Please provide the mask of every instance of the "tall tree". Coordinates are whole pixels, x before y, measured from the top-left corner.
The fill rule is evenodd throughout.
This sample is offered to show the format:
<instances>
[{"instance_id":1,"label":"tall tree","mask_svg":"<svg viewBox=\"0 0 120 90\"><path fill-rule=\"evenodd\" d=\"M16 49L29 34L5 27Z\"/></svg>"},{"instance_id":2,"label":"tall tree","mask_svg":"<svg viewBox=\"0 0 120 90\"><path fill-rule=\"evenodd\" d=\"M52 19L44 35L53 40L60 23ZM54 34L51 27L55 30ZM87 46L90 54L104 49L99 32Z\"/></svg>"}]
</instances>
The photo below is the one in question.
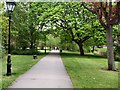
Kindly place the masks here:
<instances>
[{"instance_id":1,"label":"tall tree","mask_svg":"<svg viewBox=\"0 0 120 90\"><path fill-rule=\"evenodd\" d=\"M29 47L29 40L28 42L29 38L29 32L28 34L29 30L29 26L28 28L29 23L28 18L29 13L28 8L29 8L28 3L24 3L18 2L16 7L13 13L12 18L12 27L13 27L11 31L12 38L11 36L12 41L12 45L13 45L15 49L24 50Z\"/></svg>"},{"instance_id":2,"label":"tall tree","mask_svg":"<svg viewBox=\"0 0 120 90\"><path fill-rule=\"evenodd\" d=\"M112 30L112 26L118 24L120 21L120 1L116 2L111 2L113 1L109 0L109 2L98 2L88 3L89 6L88 6L83 3L82 4L85 8L91 12L96 14L101 24L104 28L106 31L107 44L107 48L108 64L108 70L115 70L115 64L114 60L113 45Z\"/></svg>"},{"instance_id":3,"label":"tall tree","mask_svg":"<svg viewBox=\"0 0 120 90\"><path fill-rule=\"evenodd\" d=\"M62 3L62 9L60 9L59 14L53 17L54 19L54 24L55 22L57 26L61 27L61 29L65 32L63 33L67 33L69 37L73 41L79 46L80 55L84 55L84 48L83 43L92 37L93 37L93 36L95 33L93 27L93 26L95 27L93 23L97 20L92 18L95 17L94 15L82 7L81 7L79 3ZM93 22L90 21L94 20L93 21Z\"/></svg>"}]
</instances>

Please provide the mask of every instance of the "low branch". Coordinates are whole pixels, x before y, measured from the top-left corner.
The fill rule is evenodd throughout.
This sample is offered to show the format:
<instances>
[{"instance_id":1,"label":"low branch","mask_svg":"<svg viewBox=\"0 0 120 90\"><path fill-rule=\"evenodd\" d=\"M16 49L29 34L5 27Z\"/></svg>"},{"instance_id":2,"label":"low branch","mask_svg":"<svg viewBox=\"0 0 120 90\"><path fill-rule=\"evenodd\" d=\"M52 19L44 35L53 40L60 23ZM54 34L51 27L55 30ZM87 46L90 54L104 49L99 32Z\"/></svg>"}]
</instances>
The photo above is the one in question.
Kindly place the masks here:
<instances>
[{"instance_id":1,"label":"low branch","mask_svg":"<svg viewBox=\"0 0 120 90\"><path fill-rule=\"evenodd\" d=\"M106 25L102 19L100 15L99 17L99 13L97 11L97 16L101 24L105 29L106 27Z\"/></svg>"},{"instance_id":2,"label":"low branch","mask_svg":"<svg viewBox=\"0 0 120 90\"><path fill-rule=\"evenodd\" d=\"M89 11L93 13L96 13L96 11L89 8L85 6L83 2L82 2L81 6L82 6Z\"/></svg>"},{"instance_id":3,"label":"low branch","mask_svg":"<svg viewBox=\"0 0 120 90\"><path fill-rule=\"evenodd\" d=\"M91 38L93 36L84 36L86 37L82 38L82 43Z\"/></svg>"}]
</instances>

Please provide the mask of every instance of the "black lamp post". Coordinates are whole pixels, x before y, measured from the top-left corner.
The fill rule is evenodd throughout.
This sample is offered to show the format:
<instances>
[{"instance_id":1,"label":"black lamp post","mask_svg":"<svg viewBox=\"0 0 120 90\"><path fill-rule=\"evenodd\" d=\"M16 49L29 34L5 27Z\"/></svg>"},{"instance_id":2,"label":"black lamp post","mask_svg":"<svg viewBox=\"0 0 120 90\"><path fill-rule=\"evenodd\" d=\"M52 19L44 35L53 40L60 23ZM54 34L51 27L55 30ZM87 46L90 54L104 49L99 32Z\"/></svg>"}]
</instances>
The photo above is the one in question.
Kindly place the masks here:
<instances>
[{"instance_id":1,"label":"black lamp post","mask_svg":"<svg viewBox=\"0 0 120 90\"><path fill-rule=\"evenodd\" d=\"M11 16L12 11L13 13L14 8L16 5L16 3L11 1L11 0L10 1L6 1L6 5L8 13L9 19L9 25L8 38L8 52L7 65L7 71L6 75L9 76L11 75L11 58L10 45L10 30Z\"/></svg>"},{"instance_id":2,"label":"black lamp post","mask_svg":"<svg viewBox=\"0 0 120 90\"><path fill-rule=\"evenodd\" d=\"M46 52L46 30L45 32L45 54Z\"/></svg>"}]
</instances>

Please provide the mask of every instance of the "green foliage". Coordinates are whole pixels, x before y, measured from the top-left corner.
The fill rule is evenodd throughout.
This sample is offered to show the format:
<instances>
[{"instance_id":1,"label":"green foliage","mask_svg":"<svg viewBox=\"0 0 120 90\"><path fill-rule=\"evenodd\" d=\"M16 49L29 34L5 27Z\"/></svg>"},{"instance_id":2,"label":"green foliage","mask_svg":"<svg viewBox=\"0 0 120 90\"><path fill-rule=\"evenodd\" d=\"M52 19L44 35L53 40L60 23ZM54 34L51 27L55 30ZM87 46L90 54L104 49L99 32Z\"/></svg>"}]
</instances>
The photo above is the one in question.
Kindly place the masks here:
<instances>
[{"instance_id":1,"label":"green foliage","mask_svg":"<svg viewBox=\"0 0 120 90\"><path fill-rule=\"evenodd\" d=\"M2 45L5 49L6 51L7 47L7 43L8 31L7 32L8 28L7 30L8 26L8 17L4 16L7 14L4 12L4 3L2 2L0 2L0 8L1 6L0 13L0 27L1 31L0 29L2 36Z\"/></svg>"},{"instance_id":2,"label":"green foliage","mask_svg":"<svg viewBox=\"0 0 120 90\"><path fill-rule=\"evenodd\" d=\"M95 48L95 50L102 52L107 52L107 48Z\"/></svg>"},{"instance_id":3,"label":"green foliage","mask_svg":"<svg viewBox=\"0 0 120 90\"><path fill-rule=\"evenodd\" d=\"M12 52L11 53L15 55L34 55L34 54L38 55L42 54L40 52L36 50L30 50L32 49L28 50L23 50L25 51L21 50L12 50Z\"/></svg>"},{"instance_id":4,"label":"green foliage","mask_svg":"<svg viewBox=\"0 0 120 90\"><path fill-rule=\"evenodd\" d=\"M53 35L49 35L48 38L47 43L46 41L47 45L47 46L52 47L59 46L60 40L60 38L58 37L54 37Z\"/></svg>"},{"instance_id":5,"label":"green foliage","mask_svg":"<svg viewBox=\"0 0 120 90\"><path fill-rule=\"evenodd\" d=\"M116 55L117 54L120 54L120 46L116 46L114 51Z\"/></svg>"},{"instance_id":6,"label":"green foliage","mask_svg":"<svg viewBox=\"0 0 120 90\"><path fill-rule=\"evenodd\" d=\"M12 14L11 36L11 46L12 50L27 50L27 48L33 49L37 49L37 47L38 47L42 48L45 44L45 40L46 41L48 46L52 46L51 45L55 46L55 42L60 48L68 48L69 50L73 50L73 48L71 47L75 46L74 49L77 50L78 50L78 46L83 45L83 46L85 49L87 45L88 46L86 50L84 49L86 52L89 51L90 48L96 45L102 45L106 43L105 40L105 33L103 29L97 19L96 16L91 13L85 9L86 8L81 7L80 3L76 2L60 2L62 3L56 2L29 2L25 3L21 2L18 2L13 13ZM7 39L8 31L7 33L8 23L8 19L4 14L4 21L3 40L4 44L3 45L6 49L7 51ZM50 39L49 35L51 35L56 39L56 37L60 39L55 40L48 40Z\"/></svg>"},{"instance_id":7,"label":"green foliage","mask_svg":"<svg viewBox=\"0 0 120 90\"><path fill-rule=\"evenodd\" d=\"M24 4L26 3L17 3L17 7L16 5L12 18L13 16L13 21L14 21L13 25L14 29L14 32L12 32L13 38L14 43L15 41L14 45L16 49L18 49L22 48L24 51L27 47L31 47L30 46L31 41L32 43L31 39L32 37L34 41L35 36L34 38L32 34L31 36L31 32L33 35L33 32L36 30L32 27L28 27L31 25L32 26L30 22L32 22L30 17L30 13L31 13L29 9L28 11L29 5L29 3Z\"/></svg>"},{"instance_id":8,"label":"green foliage","mask_svg":"<svg viewBox=\"0 0 120 90\"><path fill-rule=\"evenodd\" d=\"M58 30L59 28L62 33L60 34L62 38L62 41L65 42L67 41L65 40L69 40L68 43L72 41L73 41L80 47L82 45L86 45L84 44L88 45L88 43L84 43L86 42L84 41L88 42L89 39L91 39L91 37L95 37L91 40L92 42L93 43L89 43L90 47L91 46L98 44L99 44L99 45L104 43L105 38L104 34L105 35L103 28L101 27L99 22L98 21L97 19L96 21L96 16L91 13L82 7L81 7L79 3L75 2L77 3L63 3L61 4L63 9L60 10L61 12L57 14L57 18L55 16L54 21L56 23L56 27ZM59 17L58 15L59 14ZM87 49L86 50L87 52Z\"/></svg>"},{"instance_id":9,"label":"green foliage","mask_svg":"<svg viewBox=\"0 0 120 90\"><path fill-rule=\"evenodd\" d=\"M84 49L85 53L90 53L91 51L91 47L86 45L84 45Z\"/></svg>"}]
</instances>

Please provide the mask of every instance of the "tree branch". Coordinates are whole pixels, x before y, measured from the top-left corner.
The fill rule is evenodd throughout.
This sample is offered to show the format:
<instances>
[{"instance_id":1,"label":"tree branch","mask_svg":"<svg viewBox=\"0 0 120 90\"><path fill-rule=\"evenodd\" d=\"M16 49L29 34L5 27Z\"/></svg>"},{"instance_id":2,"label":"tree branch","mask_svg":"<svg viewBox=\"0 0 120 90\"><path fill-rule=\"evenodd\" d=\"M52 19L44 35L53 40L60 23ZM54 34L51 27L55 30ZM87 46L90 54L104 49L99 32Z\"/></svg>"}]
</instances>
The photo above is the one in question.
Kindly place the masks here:
<instances>
[{"instance_id":1,"label":"tree branch","mask_svg":"<svg viewBox=\"0 0 120 90\"><path fill-rule=\"evenodd\" d=\"M83 2L82 2L81 6L82 6L89 11L93 13L96 13L96 11L89 8L85 6Z\"/></svg>"},{"instance_id":2,"label":"tree branch","mask_svg":"<svg viewBox=\"0 0 120 90\"><path fill-rule=\"evenodd\" d=\"M82 38L82 43L86 41L87 40L93 36L86 36Z\"/></svg>"},{"instance_id":3,"label":"tree branch","mask_svg":"<svg viewBox=\"0 0 120 90\"><path fill-rule=\"evenodd\" d=\"M100 15L99 17L99 13L97 11L97 16L101 24L105 29L106 27L106 25L102 19Z\"/></svg>"}]
</instances>

